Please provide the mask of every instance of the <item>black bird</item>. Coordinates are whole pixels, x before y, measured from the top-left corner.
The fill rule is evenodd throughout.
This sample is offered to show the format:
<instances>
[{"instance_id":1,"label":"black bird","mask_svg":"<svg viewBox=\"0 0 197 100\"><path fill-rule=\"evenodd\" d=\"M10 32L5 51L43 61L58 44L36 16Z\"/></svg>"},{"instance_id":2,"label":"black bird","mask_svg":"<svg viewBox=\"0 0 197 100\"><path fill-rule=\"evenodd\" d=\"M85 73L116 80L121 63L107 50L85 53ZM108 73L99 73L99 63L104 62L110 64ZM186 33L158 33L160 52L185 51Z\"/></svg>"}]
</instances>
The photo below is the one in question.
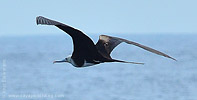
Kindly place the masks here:
<instances>
[{"instance_id":1,"label":"black bird","mask_svg":"<svg viewBox=\"0 0 197 100\"><path fill-rule=\"evenodd\" d=\"M45 25L54 25L68 34L72 37L74 48L74 52L73 50L72 56L66 58L60 61L54 61L54 63L58 63L65 62L71 63L73 66L78 67L84 67L102 63L107 62L117 62L128 63L139 64L143 64L145 63L130 62L113 59L110 55L113 49L118 45L123 42L137 46L153 53L169 58L175 60L177 60L161 52L146 46L142 45L138 43L134 42L124 39L116 37L113 37L105 35L100 35L98 42L97 41L96 46L91 39L81 31L70 26L64 24L57 21L52 20L41 16L36 17L37 26L38 24Z\"/></svg>"}]
</instances>

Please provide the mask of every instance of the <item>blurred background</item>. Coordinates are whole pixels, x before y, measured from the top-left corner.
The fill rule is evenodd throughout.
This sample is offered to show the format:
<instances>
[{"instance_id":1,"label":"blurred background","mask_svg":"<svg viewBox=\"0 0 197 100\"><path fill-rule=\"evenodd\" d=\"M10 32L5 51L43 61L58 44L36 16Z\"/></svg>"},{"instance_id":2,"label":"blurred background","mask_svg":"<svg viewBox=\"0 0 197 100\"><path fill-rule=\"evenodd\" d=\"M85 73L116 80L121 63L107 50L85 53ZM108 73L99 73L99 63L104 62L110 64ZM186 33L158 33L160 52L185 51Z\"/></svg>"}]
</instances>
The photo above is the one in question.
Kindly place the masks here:
<instances>
[{"instance_id":1,"label":"blurred background","mask_svg":"<svg viewBox=\"0 0 197 100\"><path fill-rule=\"evenodd\" d=\"M136 33L154 33L158 34L163 33L197 33L197 20L196 5L197 1L193 0L167 0L163 1L153 0L119 0L114 1L112 0L98 0L100 1L85 0L81 1L77 0L60 0L54 1L42 0L40 1L36 0L32 1L20 0L2 0L0 4L1 10L0 8L1 16L0 20L1 24L0 35L22 35L49 34L60 33L60 31L54 28L48 27L38 27L35 23L35 17L40 15L63 22L67 24L75 27L82 30L87 33L100 33L98 34L107 33L129 33L127 34Z\"/></svg>"},{"instance_id":2,"label":"blurred background","mask_svg":"<svg viewBox=\"0 0 197 100\"><path fill-rule=\"evenodd\" d=\"M2 0L0 3L0 10L1 14L0 19L0 76L1 80L0 85L0 97L3 100L19 100L23 99L30 100L99 100L176 100L196 100L197 85L197 54L196 50L197 38L197 15L196 11L197 7L197 1L193 0L167 0L163 1L153 0L120 0L122 1L104 0L95 1L87 0L80 1L74 0L58 0L54 1L40 0L29 1L25 0ZM112 57L128 61L144 62L146 65L139 65L116 63L107 63L85 68L76 68L71 65L66 63L62 64L51 64L55 60L60 60L71 54L73 50L72 39L64 32L53 26L45 26L37 25L35 20L37 16L44 16L48 18L56 20L81 30L90 37L96 43L100 34L104 34L123 38L140 43L158 50L170 55L178 60L177 62L148 52L137 47L122 43L112 52Z\"/></svg>"}]
</instances>

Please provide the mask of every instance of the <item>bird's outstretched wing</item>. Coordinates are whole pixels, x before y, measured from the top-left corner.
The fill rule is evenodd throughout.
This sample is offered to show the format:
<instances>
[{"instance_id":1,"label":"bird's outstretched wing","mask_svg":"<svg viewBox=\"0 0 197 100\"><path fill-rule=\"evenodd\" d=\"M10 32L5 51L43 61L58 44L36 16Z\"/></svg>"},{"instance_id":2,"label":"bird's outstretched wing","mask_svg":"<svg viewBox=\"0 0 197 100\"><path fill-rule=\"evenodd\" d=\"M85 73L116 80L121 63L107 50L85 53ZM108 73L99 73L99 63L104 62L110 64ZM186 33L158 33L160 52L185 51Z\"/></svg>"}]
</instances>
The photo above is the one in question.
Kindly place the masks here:
<instances>
[{"instance_id":1,"label":"bird's outstretched wing","mask_svg":"<svg viewBox=\"0 0 197 100\"><path fill-rule=\"evenodd\" d=\"M37 24L46 25L53 25L57 27L70 35L72 38L74 46L74 51L72 57L83 59L94 59L94 56L95 58L98 54L100 55L97 50L93 42L89 37L79 30L72 27L64 24L57 21L52 20L41 16L37 16L39 17L36 17L36 22ZM85 57L90 57L88 58L83 58Z\"/></svg>"},{"instance_id":2,"label":"bird's outstretched wing","mask_svg":"<svg viewBox=\"0 0 197 100\"><path fill-rule=\"evenodd\" d=\"M135 42L120 38L103 35L100 35L99 40L96 45L97 49L101 52L100 53L108 57L109 58L111 58L110 53L111 55L112 50L118 45L123 42L134 45L146 50L159 55L172 59L176 61L177 60L173 58L168 55L163 53L159 51L146 46L140 44Z\"/></svg>"},{"instance_id":3,"label":"bird's outstretched wing","mask_svg":"<svg viewBox=\"0 0 197 100\"><path fill-rule=\"evenodd\" d=\"M73 37L80 36L86 37L90 38L84 34L84 33L79 30L67 25L54 20L49 19L42 16L38 16L37 18L36 16L36 21L37 25L41 24L42 25L54 25L62 30L67 33L72 37L75 38Z\"/></svg>"}]
</instances>

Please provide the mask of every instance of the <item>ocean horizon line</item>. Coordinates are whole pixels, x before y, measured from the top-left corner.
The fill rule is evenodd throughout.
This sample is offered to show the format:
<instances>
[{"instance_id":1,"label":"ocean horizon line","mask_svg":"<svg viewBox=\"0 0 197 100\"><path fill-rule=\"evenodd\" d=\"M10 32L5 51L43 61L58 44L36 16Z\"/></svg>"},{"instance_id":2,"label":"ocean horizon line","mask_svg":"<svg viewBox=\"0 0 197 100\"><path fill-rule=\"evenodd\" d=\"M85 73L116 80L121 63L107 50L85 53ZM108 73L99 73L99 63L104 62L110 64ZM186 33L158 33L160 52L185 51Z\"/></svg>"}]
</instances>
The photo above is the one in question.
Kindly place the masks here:
<instances>
[{"instance_id":1,"label":"ocean horizon line","mask_svg":"<svg viewBox=\"0 0 197 100\"><path fill-rule=\"evenodd\" d=\"M98 33L88 32L89 33L84 33L89 36L90 34L90 36L95 35L121 35L119 36L124 35L197 35L197 33L185 32L146 32L148 33L144 32L134 32L128 33L130 32L125 33L127 32L115 33L109 33L111 32L107 33L109 32L102 33ZM0 34L0 38L7 37L25 37L34 36L32 37L37 36L61 36L66 34L64 32L63 34L60 32L56 33L43 33L37 34L39 33L33 34L16 34L10 35L12 34L6 35L7 34L1 35Z\"/></svg>"}]
</instances>

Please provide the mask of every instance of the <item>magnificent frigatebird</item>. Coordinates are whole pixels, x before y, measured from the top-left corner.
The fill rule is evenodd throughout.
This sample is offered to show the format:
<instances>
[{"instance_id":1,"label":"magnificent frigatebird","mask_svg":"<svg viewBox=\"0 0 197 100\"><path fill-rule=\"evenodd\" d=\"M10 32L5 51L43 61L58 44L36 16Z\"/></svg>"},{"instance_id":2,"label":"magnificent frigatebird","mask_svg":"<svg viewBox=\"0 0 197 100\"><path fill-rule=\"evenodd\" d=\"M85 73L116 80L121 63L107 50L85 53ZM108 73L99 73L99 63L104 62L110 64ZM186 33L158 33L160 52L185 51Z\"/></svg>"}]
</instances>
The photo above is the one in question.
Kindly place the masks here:
<instances>
[{"instance_id":1,"label":"magnificent frigatebird","mask_svg":"<svg viewBox=\"0 0 197 100\"><path fill-rule=\"evenodd\" d=\"M57 21L52 20L41 16L36 17L37 26L38 24L45 25L54 25L68 34L72 37L74 48L74 52L73 50L72 56L70 56L60 61L54 61L54 63L58 63L65 62L71 63L73 66L78 67L83 67L90 66L101 63L108 62L116 62L129 63L138 64L142 64L144 63L130 62L113 59L110 55L113 49L118 45L123 42L137 46L153 53L169 58L175 60L177 60L161 52L146 46L142 45L138 43L134 42L124 39L121 38L104 35L100 35L99 38L98 43L97 41L96 46L94 43L90 38L81 31L70 26L64 24Z\"/></svg>"}]
</instances>

